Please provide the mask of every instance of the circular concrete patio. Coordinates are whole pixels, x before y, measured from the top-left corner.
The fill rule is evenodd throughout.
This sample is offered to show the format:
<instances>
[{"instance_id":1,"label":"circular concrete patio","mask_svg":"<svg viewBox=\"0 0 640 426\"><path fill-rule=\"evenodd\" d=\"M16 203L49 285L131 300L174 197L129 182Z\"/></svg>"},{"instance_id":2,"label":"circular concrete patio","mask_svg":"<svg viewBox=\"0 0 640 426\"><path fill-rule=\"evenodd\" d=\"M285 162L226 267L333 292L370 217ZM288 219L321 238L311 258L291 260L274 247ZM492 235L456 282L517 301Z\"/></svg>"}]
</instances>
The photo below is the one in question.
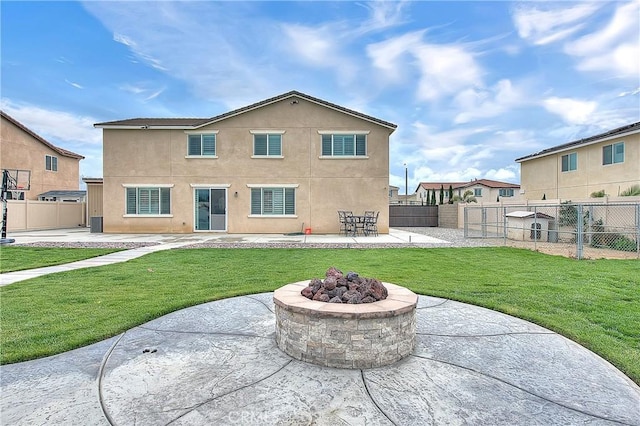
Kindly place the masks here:
<instances>
[{"instance_id":1,"label":"circular concrete patio","mask_svg":"<svg viewBox=\"0 0 640 426\"><path fill-rule=\"evenodd\" d=\"M377 424L381 425L454 424L492 425L609 424L640 425L640 388L603 359L558 334L522 320L482 308L443 299L422 296L418 297L416 349L410 356L390 366L361 370L332 369L294 360L279 350L275 342L275 323L272 292L212 302L172 313L102 342L53 357L0 367L1 389L0 424L152 424L157 425L252 424Z\"/></svg>"}]
</instances>

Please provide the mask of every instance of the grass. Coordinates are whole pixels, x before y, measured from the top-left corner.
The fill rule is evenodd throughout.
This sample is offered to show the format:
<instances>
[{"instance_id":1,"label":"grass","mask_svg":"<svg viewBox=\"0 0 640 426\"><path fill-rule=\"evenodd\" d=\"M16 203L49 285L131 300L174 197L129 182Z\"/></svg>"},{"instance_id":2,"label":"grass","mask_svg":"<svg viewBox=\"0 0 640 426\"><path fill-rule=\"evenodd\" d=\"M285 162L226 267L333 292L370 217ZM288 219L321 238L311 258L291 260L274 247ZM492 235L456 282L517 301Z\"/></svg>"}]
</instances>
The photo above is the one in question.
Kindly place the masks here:
<instances>
[{"instance_id":1,"label":"grass","mask_svg":"<svg viewBox=\"0 0 640 426\"><path fill-rule=\"evenodd\" d=\"M577 260L506 247L481 248L393 249L179 249L154 253L124 263L54 274L0 288L1 363L12 363L54 354L101 340L162 315L192 305L233 296L271 291L287 283L323 276L328 267L333 266L408 287L417 293L448 298L487 307L531 321L553 330L583 345L607 359L636 382L640 384L640 263L636 260Z\"/></svg>"},{"instance_id":2,"label":"grass","mask_svg":"<svg viewBox=\"0 0 640 426\"><path fill-rule=\"evenodd\" d=\"M123 250L121 249L85 248L50 248L38 247L16 246L3 246L0 250L0 273L3 273L63 264L73 262L103 255Z\"/></svg>"}]
</instances>

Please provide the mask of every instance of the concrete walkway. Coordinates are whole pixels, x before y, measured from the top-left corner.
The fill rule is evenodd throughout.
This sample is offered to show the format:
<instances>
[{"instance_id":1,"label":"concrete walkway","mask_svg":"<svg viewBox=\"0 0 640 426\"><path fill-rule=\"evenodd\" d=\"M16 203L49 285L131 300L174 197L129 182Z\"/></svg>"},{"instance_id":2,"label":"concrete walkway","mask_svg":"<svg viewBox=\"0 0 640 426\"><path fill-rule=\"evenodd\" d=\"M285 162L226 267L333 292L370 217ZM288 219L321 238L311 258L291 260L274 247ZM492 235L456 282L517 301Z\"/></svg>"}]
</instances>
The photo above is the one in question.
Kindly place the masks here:
<instances>
[{"instance_id":1,"label":"concrete walkway","mask_svg":"<svg viewBox=\"0 0 640 426\"><path fill-rule=\"evenodd\" d=\"M455 424L482 425L640 425L640 388L606 361L564 337L525 321L486 309L439 298L420 296L418 305L416 347L412 355L391 366L365 370L347 370L324 368L292 359L276 347L273 292L216 301L175 312L104 341L55 356L27 362L0 366L0 424L5 425L136 425L239 425L361 425L424 425ZM57 267L1 275L3 285L44 274L123 261L155 251L202 243L210 236L139 236L52 232L26 236L12 235L16 242L96 241L156 243L151 245ZM263 241L275 244L309 236L231 236L222 234L215 239L233 238L235 243ZM447 241L401 232L379 237L387 244L390 237L411 244L416 238L434 246L447 245ZM341 236L319 236L312 244L328 244ZM377 237L358 237L373 245Z\"/></svg>"}]
</instances>

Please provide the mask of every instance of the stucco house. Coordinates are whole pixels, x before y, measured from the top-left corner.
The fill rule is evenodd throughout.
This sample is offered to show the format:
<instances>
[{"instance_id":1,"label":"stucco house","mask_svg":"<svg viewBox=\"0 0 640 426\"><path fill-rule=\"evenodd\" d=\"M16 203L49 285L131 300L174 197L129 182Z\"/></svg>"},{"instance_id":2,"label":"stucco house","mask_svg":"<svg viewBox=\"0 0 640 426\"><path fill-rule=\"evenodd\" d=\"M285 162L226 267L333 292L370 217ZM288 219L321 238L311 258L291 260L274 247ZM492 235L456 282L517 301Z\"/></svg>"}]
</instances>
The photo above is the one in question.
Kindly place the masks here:
<instances>
[{"instance_id":1,"label":"stucco house","mask_svg":"<svg viewBox=\"0 0 640 426\"><path fill-rule=\"evenodd\" d=\"M549 199L574 199L588 198L592 193L604 190L606 195L615 196L635 185L640 184L640 121L632 124L614 129L604 133L556 146L516 159L521 165L521 183L525 198L530 200Z\"/></svg>"},{"instance_id":2,"label":"stucco house","mask_svg":"<svg viewBox=\"0 0 640 426\"><path fill-rule=\"evenodd\" d=\"M292 91L210 118L139 118L99 123L94 126L103 130L103 231L109 233L185 233L214 231L232 233L293 233L310 227L312 233L339 233L338 209L362 214L365 210L379 211L378 231L388 233L389 174L389 137L397 125L296 91Z\"/></svg>"},{"instance_id":3,"label":"stucco house","mask_svg":"<svg viewBox=\"0 0 640 426\"><path fill-rule=\"evenodd\" d=\"M84 157L73 152L57 147L32 131L3 111L0 111L0 170L9 169L30 170L30 190L15 191L15 199L28 200L37 200L39 195L47 192L56 190L61 191L78 190L80 185L79 174L79 163ZM14 192L7 193L9 199L14 199Z\"/></svg>"},{"instance_id":4,"label":"stucco house","mask_svg":"<svg viewBox=\"0 0 640 426\"><path fill-rule=\"evenodd\" d=\"M427 200L427 192L436 191L436 199L439 204L440 197L440 190L444 187L444 203L449 203L449 187L451 186L453 191L453 195L461 197L468 190L472 192L477 201L488 202L495 202L501 199L518 200L520 196L520 185L511 183L498 181L487 179L476 179L466 182L421 182L416 189L415 193L420 203L426 204Z\"/></svg>"}]
</instances>

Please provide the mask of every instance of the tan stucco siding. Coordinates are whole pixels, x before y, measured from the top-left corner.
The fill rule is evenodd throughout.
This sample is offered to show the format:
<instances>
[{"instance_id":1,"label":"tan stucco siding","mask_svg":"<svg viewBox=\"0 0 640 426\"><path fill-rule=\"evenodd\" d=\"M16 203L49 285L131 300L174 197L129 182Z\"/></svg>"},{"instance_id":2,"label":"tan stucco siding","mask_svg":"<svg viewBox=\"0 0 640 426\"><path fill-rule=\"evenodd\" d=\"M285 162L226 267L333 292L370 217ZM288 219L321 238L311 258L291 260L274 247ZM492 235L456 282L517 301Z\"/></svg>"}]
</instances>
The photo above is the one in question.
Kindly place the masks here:
<instances>
[{"instance_id":1,"label":"tan stucco siding","mask_svg":"<svg viewBox=\"0 0 640 426\"><path fill-rule=\"evenodd\" d=\"M1 131L0 148L0 168L5 169L15 169L30 170L30 190L25 192L25 199L36 200L39 194L52 190L79 190L79 159L64 156L45 145L9 121L3 118L0 127ZM45 169L45 158L46 154L57 158L57 171L50 171Z\"/></svg>"},{"instance_id":2,"label":"tan stucco siding","mask_svg":"<svg viewBox=\"0 0 640 426\"><path fill-rule=\"evenodd\" d=\"M591 193L602 190L609 196L615 196L635 184L640 184L640 134L634 134L585 146L522 162L521 167L521 184L526 199L541 199L545 194L547 199L556 198L568 199L588 198ZM614 144L624 141L625 147L624 162L607 165L603 165L603 146ZM577 170L562 172L562 156L577 153Z\"/></svg>"},{"instance_id":3,"label":"tan stucco siding","mask_svg":"<svg viewBox=\"0 0 640 426\"><path fill-rule=\"evenodd\" d=\"M315 233L337 233L339 229L337 209L353 210L357 215L369 210L380 211L379 232L388 232L388 199L389 129L301 99L296 105L286 100L197 129L203 132L216 132L216 158L187 158L187 133L182 130L104 130L104 232L159 232L188 233L194 231L194 185L227 188L227 233L285 233L301 231L303 224ZM171 185L171 217L124 217L126 184L158 184ZM296 185L296 217L251 217L251 185ZM321 131L352 131L367 132L367 158L321 158ZM253 136L251 131L269 130L282 132L282 158L253 158Z\"/></svg>"}]
</instances>

